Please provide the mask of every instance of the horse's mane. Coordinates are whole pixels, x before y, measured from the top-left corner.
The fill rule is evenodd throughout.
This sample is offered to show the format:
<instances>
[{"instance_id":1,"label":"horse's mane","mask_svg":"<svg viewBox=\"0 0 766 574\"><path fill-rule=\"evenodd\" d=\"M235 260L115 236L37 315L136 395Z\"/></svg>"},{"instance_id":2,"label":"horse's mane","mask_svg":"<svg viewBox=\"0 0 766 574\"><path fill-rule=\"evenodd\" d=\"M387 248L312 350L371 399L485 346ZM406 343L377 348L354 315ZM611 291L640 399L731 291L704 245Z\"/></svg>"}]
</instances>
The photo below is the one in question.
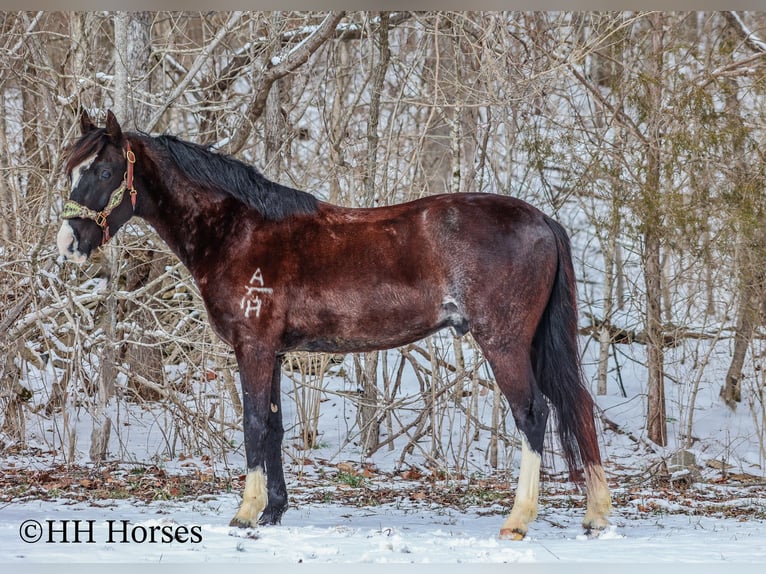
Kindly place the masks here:
<instances>
[{"instance_id":1,"label":"horse's mane","mask_svg":"<svg viewBox=\"0 0 766 574\"><path fill-rule=\"evenodd\" d=\"M271 220L279 220L295 214L312 213L316 211L317 201L315 197L305 192L270 181L255 168L223 153L217 153L204 146L186 141L171 135L164 135L152 138L167 154L182 173L193 184L211 188L233 197L257 211L265 218Z\"/></svg>"},{"instance_id":2,"label":"horse's mane","mask_svg":"<svg viewBox=\"0 0 766 574\"><path fill-rule=\"evenodd\" d=\"M185 141L175 136L167 135L153 137L142 135L142 139L148 142L167 161L176 167L191 184L231 196L259 213L267 220L280 220L292 215L312 213L317 210L317 199L311 194L270 181L255 168L223 153L217 153L204 146ZM106 132L102 127L90 131L81 137L69 148L65 171L69 176L72 169L94 153L99 152L107 142Z\"/></svg>"}]
</instances>

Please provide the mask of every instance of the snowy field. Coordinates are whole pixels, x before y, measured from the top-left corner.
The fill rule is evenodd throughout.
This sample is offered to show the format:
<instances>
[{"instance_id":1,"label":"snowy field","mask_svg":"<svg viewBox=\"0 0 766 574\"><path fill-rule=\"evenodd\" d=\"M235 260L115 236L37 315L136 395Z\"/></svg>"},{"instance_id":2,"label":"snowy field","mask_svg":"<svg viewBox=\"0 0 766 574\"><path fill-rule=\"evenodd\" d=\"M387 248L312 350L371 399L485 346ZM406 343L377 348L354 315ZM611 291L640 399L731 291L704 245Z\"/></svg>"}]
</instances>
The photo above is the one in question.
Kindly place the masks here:
<instances>
[{"instance_id":1,"label":"snowy field","mask_svg":"<svg viewBox=\"0 0 766 574\"><path fill-rule=\"evenodd\" d=\"M481 489L469 491L467 478L429 482L424 461L418 461L425 475L418 480L402 480L392 455L381 450L371 461L376 472L354 487L337 481L342 463L361 471L360 457L351 446L339 451L339 419L354 417L353 407L341 400L323 405L324 446L312 454L318 464L300 467L288 456L285 470L291 502L280 526L244 531L227 526L240 503L243 462L236 453L227 467L197 459L165 460L159 473L166 478L202 470L232 485L206 494L155 500L107 492L94 495L94 486L76 477L70 486L66 467L20 495L9 494L14 485L50 472L57 455L35 457L26 453L4 458L0 473L7 491L0 505L0 571L29 571L30 565L58 565L71 562L120 564L277 563L281 565L351 563L359 565L462 564L587 565L588 571L619 563L620 573L632 565L649 563L697 573L706 565L738 564L736 572L761 571L766 560L766 491L757 458L757 445L744 408L734 413L719 404L714 385L706 385L700 394L695 429L701 440L694 450L701 472L699 479L686 490L660 488L649 478L654 462L671 454L680 442L671 432L671 446L651 454L642 439L643 411L639 376L624 370L629 399L614 392L597 400L603 416L620 423L621 433L605 427L600 430L608 475L614 498L613 525L598 538L586 537L579 525L585 510L582 493L562 478L560 462L542 483L540 513L522 542L498 540L497 533L511 506L517 465L509 481L497 476L486 500L472 500ZM732 442L740 448L726 451L732 474L746 473L746 480L728 480L710 466ZM284 385L283 404L288 422L295 415L289 385ZM125 481L138 467L123 464L109 479ZM132 434L137 452L154 442L149 435ZM89 473L84 451L80 472ZM450 489L458 494L436 499ZM476 442L477 454L487 445ZM330 379L328 388L343 382ZM151 457L138 454L138 461Z\"/></svg>"},{"instance_id":2,"label":"snowy field","mask_svg":"<svg viewBox=\"0 0 766 574\"><path fill-rule=\"evenodd\" d=\"M526 539L520 542L500 541L496 535L502 517L481 515L480 509L464 513L443 508L436 511L416 510L387 505L367 510L331 504L311 504L287 511L281 526L242 531L226 526L238 505L238 495L227 495L202 503L159 502L146 505L122 501L97 508L87 504L62 505L55 502L30 502L5 506L0 514L0 543L2 562L21 564L36 562L64 563L69 561L123 563L229 562L284 563L528 563L533 562L556 563L766 563L766 524L761 521L669 515L650 518L622 518L618 510L612 527L595 540L584 536L579 526L580 513L542 510ZM61 544L61 522L57 522L53 543L46 543L47 531L38 543L24 543L19 532L23 524L32 535L28 520L44 525L48 521L80 520L80 544ZM161 532L171 533L186 542L163 542ZM197 527L198 536L178 534L181 528ZM157 537L156 543L133 541L150 536L154 526ZM69 540L76 535L70 521Z\"/></svg>"}]
</instances>

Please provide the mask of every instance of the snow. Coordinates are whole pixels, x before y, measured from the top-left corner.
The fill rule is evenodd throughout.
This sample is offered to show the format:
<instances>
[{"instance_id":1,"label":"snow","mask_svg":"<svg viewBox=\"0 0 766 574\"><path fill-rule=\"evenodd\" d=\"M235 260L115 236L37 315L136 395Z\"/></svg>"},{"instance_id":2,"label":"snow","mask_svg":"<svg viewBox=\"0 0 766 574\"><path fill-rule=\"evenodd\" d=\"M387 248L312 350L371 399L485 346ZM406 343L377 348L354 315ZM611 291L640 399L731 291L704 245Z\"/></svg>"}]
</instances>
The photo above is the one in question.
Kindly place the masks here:
<instances>
[{"instance_id":1,"label":"snow","mask_svg":"<svg viewBox=\"0 0 766 574\"><path fill-rule=\"evenodd\" d=\"M645 440L642 348L636 344L625 349L621 371L627 398L612 380L608 395L596 398L601 416L618 423L624 433L600 428L606 470L615 500L611 527L597 538L588 538L579 526L584 514L583 494L560 478L564 466L555 454L556 441L549 440L544 465L548 478L543 478L539 516L522 542L498 540L497 533L510 508L518 470L518 451L500 452L500 473L505 472L501 499L467 501L460 507L440 502L433 495L489 474L486 458L487 435L466 444L462 410L448 411L441 442L445 458L461 465L464 478L433 482L403 481L396 474L400 452L408 437L401 438L393 452L383 448L370 457L363 457L352 439L356 408L347 397L348 381L338 373L352 370L349 357L318 385L325 397L319 413L319 445L308 453L299 447L298 403L300 387L283 375L283 410L287 429L284 448L290 506L280 525L244 531L227 526L240 504L240 489L192 498L143 502L139 499L43 500L32 493L0 505L0 563L59 563L70 560L117 563L251 562L304 563L589 563L593 564L766 562L766 489L761 485L716 484L721 470L705 467L706 461L723 461L731 471L763 476L756 433L747 407L732 413L717 397L718 382L702 380L695 408L693 452L701 469L701 479L685 493L653 487L652 467L683 445L685 386L667 387L670 446L662 450ZM167 433L173 417L159 407L136 408L122 402L113 413L121 439L109 451L121 454L124 466L155 461L169 474L184 474L198 468L219 476L236 477L244 468L241 430L230 430L232 449L209 461L167 450ZM25 543L19 534L24 521L77 520L93 521L93 544ZM60 436L62 451L68 436L67 424L76 428L76 463L87 464L88 438L92 422L86 411L71 412L68 424L56 416L36 422L31 437ZM365 483L369 494L389 487L402 496L372 504L353 503L346 487L331 479L341 463L360 469L365 462L378 469ZM138 531L198 529L200 542L109 543L109 521L128 520ZM59 454L36 456L23 454L4 458L0 474L11 467L34 472L62 462ZM207 412L210 390L203 382L188 398L188 412ZM419 465L427 475L430 437L425 437L404 465ZM53 378L50 366L25 382L37 393ZM584 344L586 379L592 380L597 349ZM492 392L465 398L479 401L478 413L483 417L492 401ZM670 373L689 367L669 354ZM419 384L412 374L403 379L403 394ZM396 370L397 350L388 354L388 369ZM421 483L426 496L409 496ZM180 373L194 365L178 365L169 370ZM466 348L466 364L471 365L474 357ZM309 455L316 463L300 462ZM190 432L179 425L177 433Z\"/></svg>"},{"instance_id":2,"label":"snow","mask_svg":"<svg viewBox=\"0 0 766 574\"><path fill-rule=\"evenodd\" d=\"M66 562L74 558L86 562L129 562L148 563L167 562L400 563L598 562L632 564L636 563L719 562L756 563L766 561L766 522L674 515L642 518L615 516L613 526L596 539L584 536L579 525L579 513L543 510L524 541L518 542L497 540L499 516L445 509L426 511L387 505L371 508L351 508L329 503L301 505L286 512L282 525L243 531L226 525L239 504L239 496L230 493L200 503L157 502L145 505L119 500L99 508L84 503L28 502L3 507L0 522L0 545L3 563ZM92 544L24 543L18 534L21 523L27 521L94 520L92 531L81 525L81 539ZM200 541L173 542L137 543L129 541L133 528L137 539L143 539L152 526L165 526L167 531L198 526ZM70 522L69 540L75 535ZM128 529L123 525L123 520L131 521Z\"/></svg>"}]
</instances>

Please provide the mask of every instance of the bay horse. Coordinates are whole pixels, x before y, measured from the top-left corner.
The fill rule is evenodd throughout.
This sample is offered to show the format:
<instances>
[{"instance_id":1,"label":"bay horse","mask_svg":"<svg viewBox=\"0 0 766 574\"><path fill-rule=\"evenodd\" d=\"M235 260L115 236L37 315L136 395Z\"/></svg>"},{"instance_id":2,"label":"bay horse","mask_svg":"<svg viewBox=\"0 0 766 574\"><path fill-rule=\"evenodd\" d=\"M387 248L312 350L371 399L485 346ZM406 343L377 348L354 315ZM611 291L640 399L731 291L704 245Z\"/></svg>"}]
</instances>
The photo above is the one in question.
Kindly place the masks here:
<instances>
[{"instance_id":1,"label":"bay horse","mask_svg":"<svg viewBox=\"0 0 766 574\"><path fill-rule=\"evenodd\" d=\"M500 529L500 538L523 539L537 513L540 465L549 405L553 405L563 452L573 480L585 480L588 504L582 526L589 532L606 528L611 502L599 451L591 397L583 381L578 351L575 286L569 239L561 225L520 199L484 193L435 195L388 207L354 209L331 205L307 193L268 180L254 168L231 157L169 135L152 136L124 131L110 110L103 128L98 128L84 111L80 116L81 136L69 147L65 170L72 186L69 200L65 202L57 242L61 256L81 264L135 215L146 219L188 269L198 286L214 331L234 349L240 374L247 473L241 505L230 525L246 528L279 523L288 503L281 453L283 430L280 394L281 356L294 350L340 353L381 350L407 344L449 326L461 335L470 331L487 359L523 438L519 479L512 510Z\"/></svg>"}]
</instances>

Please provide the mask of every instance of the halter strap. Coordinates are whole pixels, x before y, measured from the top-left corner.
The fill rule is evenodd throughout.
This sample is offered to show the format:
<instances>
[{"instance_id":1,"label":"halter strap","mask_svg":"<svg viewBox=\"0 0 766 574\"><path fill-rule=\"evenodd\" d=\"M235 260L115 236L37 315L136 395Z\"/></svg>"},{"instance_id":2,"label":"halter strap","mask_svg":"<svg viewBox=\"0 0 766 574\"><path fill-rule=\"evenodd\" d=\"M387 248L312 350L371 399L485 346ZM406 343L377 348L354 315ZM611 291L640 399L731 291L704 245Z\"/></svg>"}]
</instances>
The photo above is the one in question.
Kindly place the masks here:
<instances>
[{"instance_id":1,"label":"halter strap","mask_svg":"<svg viewBox=\"0 0 766 574\"><path fill-rule=\"evenodd\" d=\"M112 192L106 206L98 212L70 199L65 202L61 215L63 219L81 218L94 220L103 230L103 236L102 245L109 241L110 235L107 219L111 212L122 203L125 191L130 191L132 208L135 212L137 192L133 184L134 175L135 153L131 150L130 143L126 140L125 154L127 162L127 168L120 186Z\"/></svg>"}]
</instances>

